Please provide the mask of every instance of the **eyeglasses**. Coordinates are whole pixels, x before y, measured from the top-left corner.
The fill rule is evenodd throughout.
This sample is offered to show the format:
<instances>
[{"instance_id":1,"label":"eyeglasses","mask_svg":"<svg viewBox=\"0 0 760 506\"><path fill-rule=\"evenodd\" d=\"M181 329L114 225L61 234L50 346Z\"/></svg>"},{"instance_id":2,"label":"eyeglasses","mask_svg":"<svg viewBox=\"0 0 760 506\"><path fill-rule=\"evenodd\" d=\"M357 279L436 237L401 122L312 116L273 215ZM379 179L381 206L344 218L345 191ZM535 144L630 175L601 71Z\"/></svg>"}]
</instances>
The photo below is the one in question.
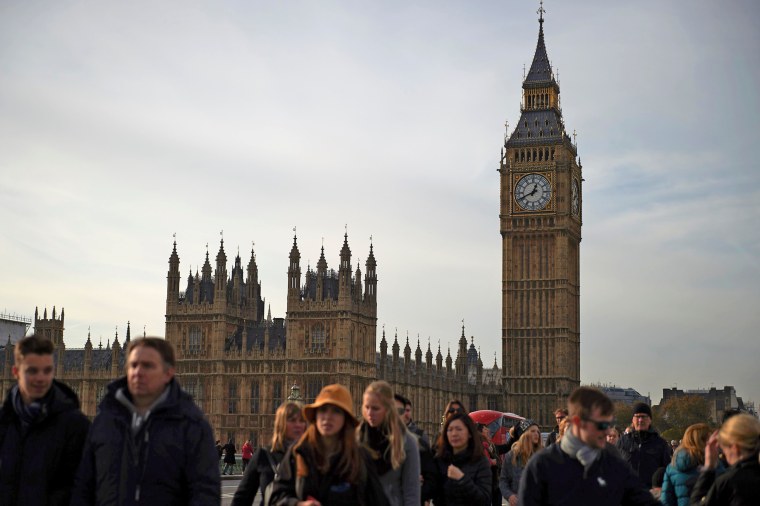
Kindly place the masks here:
<instances>
[{"instance_id":1,"label":"eyeglasses","mask_svg":"<svg viewBox=\"0 0 760 506\"><path fill-rule=\"evenodd\" d=\"M616 422L614 419L610 421L601 421L584 418L583 420L590 423L594 424L595 428L600 431L605 431L614 426Z\"/></svg>"},{"instance_id":2,"label":"eyeglasses","mask_svg":"<svg viewBox=\"0 0 760 506\"><path fill-rule=\"evenodd\" d=\"M557 421L560 421L565 419L567 417L563 416L558 416L556 417L555 417Z\"/></svg>"}]
</instances>

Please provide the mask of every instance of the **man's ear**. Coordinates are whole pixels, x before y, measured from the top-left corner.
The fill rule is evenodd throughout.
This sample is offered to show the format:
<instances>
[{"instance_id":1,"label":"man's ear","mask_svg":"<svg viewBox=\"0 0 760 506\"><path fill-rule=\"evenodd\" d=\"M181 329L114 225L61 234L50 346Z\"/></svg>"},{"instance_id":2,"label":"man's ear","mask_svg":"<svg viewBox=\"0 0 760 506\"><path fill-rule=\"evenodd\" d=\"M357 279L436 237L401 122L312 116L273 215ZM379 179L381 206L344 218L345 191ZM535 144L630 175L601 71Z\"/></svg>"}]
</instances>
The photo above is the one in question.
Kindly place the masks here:
<instances>
[{"instance_id":1,"label":"man's ear","mask_svg":"<svg viewBox=\"0 0 760 506\"><path fill-rule=\"evenodd\" d=\"M15 379L18 379L19 377L19 369L17 365L13 365L12 368L12 374Z\"/></svg>"},{"instance_id":2,"label":"man's ear","mask_svg":"<svg viewBox=\"0 0 760 506\"><path fill-rule=\"evenodd\" d=\"M171 380L174 376L176 371L175 367L169 367L166 371L166 372L168 376L168 381L166 382L171 381Z\"/></svg>"}]
</instances>

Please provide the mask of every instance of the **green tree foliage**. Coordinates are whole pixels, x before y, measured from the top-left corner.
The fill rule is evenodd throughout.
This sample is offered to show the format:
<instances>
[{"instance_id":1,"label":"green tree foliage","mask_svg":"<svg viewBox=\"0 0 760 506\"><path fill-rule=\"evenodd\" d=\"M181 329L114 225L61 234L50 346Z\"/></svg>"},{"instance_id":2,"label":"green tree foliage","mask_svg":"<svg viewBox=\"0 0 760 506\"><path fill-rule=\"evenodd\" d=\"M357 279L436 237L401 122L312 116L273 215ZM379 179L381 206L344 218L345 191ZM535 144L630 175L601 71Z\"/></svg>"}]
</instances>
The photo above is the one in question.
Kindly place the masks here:
<instances>
[{"instance_id":1,"label":"green tree foliage","mask_svg":"<svg viewBox=\"0 0 760 506\"><path fill-rule=\"evenodd\" d=\"M630 425L632 420L632 416L633 406L629 405L624 402L619 401L614 403L614 410L616 422L616 425L622 434L625 430L626 427Z\"/></svg>"},{"instance_id":2,"label":"green tree foliage","mask_svg":"<svg viewBox=\"0 0 760 506\"><path fill-rule=\"evenodd\" d=\"M658 429L669 434L678 434L678 437L673 436L672 439L680 439L687 427L697 423L712 423L710 409L706 400L698 396L682 396L671 398L661 403L658 407L656 417L657 425Z\"/></svg>"}]
</instances>

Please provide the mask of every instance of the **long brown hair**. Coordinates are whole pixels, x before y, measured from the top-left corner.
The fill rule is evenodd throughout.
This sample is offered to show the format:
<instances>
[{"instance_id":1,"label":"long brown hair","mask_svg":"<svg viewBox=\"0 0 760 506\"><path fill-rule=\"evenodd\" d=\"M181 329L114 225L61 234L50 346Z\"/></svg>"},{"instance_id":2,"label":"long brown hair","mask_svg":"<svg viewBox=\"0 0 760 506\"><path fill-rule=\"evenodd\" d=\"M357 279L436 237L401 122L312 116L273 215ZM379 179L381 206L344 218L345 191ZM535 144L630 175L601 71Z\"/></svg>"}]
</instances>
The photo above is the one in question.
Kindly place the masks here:
<instances>
[{"instance_id":1,"label":"long brown hair","mask_svg":"<svg viewBox=\"0 0 760 506\"><path fill-rule=\"evenodd\" d=\"M296 414L298 414L303 420L302 408L302 404L295 401L287 401L278 407L276 411L271 446L271 451L280 451L284 452L287 448L286 447L285 435L287 427L287 419ZM307 423L305 418L303 422Z\"/></svg>"},{"instance_id":2,"label":"long brown hair","mask_svg":"<svg viewBox=\"0 0 760 506\"><path fill-rule=\"evenodd\" d=\"M537 443L533 443L531 439L530 429L533 427L539 428L535 425L531 425L520 437L518 441L513 444L512 449L512 461L513 465L521 465L524 467L532 456L542 448L541 436L539 432L539 439Z\"/></svg>"},{"instance_id":3,"label":"long brown hair","mask_svg":"<svg viewBox=\"0 0 760 506\"><path fill-rule=\"evenodd\" d=\"M363 476L364 466L355 434L355 426L347 419L353 415L341 409L346 417L338 441L337 455L340 455L336 470L338 474L352 484L358 484ZM325 474L330 471L330 463L321 436L317 430L316 423L311 423L307 428L300 440L295 444L293 449L296 456L297 476L307 477L310 471L301 457L294 451L304 445L310 446L313 451L319 473Z\"/></svg>"},{"instance_id":4,"label":"long brown hair","mask_svg":"<svg viewBox=\"0 0 760 506\"><path fill-rule=\"evenodd\" d=\"M454 454L453 448L450 444L446 436L449 425L453 422L459 420L464 424L469 433L468 446L466 451L469 455L469 461L476 462L483 457L483 449L481 436L473 421L467 414L457 413L448 418L445 423L443 429L440 439L441 443L437 446L436 457L442 458L445 461L450 461Z\"/></svg>"},{"instance_id":5,"label":"long brown hair","mask_svg":"<svg viewBox=\"0 0 760 506\"><path fill-rule=\"evenodd\" d=\"M393 391L390 385L384 381L375 381L368 386L364 392L364 395L371 394L375 395L386 410L386 414L380 427L381 432L387 437L389 442L388 449L390 453L390 462L393 469L398 469L403 463L406 457L404 446L404 440L407 430L396 409L394 399ZM367 425L367 421L363 419L357 432L357 437L361 439L362 428ZM371 454L377 454L374 448L370 448L368 440L360 442L369 450Z\"/></svg>"},{"instance_id":6,"label":"long brown hair","mask_svg":"<svg viewBox=\"0 0 760 506\"><path fill-rule=\"evenodd\" d=\"M449 413L449 410L451 410L453 405L458 404L460 408L460 413L467 415L468 413L467 409L461 401L457 399L453 399L448 402L444 411L441 418L441 422L442 432L438 434L434 447L439 449L444 442L444 431L443 427L447 421L455 413Z\"/></svg>"},{"instance_id":7,"label":"long brown hair","mask_svg":"<svg viewBox=\"0 0 760 506\"><path fill-rule=\"evenodd\" d=\"M704 465L705 451L706 444L711 432L710 427L704 423L698 423L687 427L680 445L673 453L672 463L675 467L677 457L680 452L684 452L688 453L692 460L693 464Z\"/></svg>"}]
</instances>

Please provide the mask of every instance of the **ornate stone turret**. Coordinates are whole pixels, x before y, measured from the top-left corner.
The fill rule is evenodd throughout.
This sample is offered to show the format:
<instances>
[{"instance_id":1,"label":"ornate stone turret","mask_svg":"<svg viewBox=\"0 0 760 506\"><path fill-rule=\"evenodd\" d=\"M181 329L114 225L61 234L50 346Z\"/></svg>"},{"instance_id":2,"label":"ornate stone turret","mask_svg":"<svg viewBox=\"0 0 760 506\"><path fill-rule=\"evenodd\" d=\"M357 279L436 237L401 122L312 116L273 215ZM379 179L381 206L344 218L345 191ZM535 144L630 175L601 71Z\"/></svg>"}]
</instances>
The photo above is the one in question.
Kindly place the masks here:
<instances>
[{"instance_id":1,"label":"ornate stone turret","mask_svg":"<svg viewBox=\"0 0 760 506\"><path fill-rule=\"evenodd\" d=\"M299 300L301 295L300 293L301 287L300 255L297 245L297 238L294 233L293 244L289 255L288 280L288 300Z\"/></svg>"},{"instance_id":2,"label":"ornate stone turret","mask_svg":"<svg viewBox=\"0 0 760 506\"><path fill-rule=\"evenodd\" d=\"M179 302L179 288L180 282L179 259L176 247L176 239L173 243L173 249L169 259L169 269L167 275L167 290L166 309L167 313L175 310Z\"/></svg>"}]
</instances>

